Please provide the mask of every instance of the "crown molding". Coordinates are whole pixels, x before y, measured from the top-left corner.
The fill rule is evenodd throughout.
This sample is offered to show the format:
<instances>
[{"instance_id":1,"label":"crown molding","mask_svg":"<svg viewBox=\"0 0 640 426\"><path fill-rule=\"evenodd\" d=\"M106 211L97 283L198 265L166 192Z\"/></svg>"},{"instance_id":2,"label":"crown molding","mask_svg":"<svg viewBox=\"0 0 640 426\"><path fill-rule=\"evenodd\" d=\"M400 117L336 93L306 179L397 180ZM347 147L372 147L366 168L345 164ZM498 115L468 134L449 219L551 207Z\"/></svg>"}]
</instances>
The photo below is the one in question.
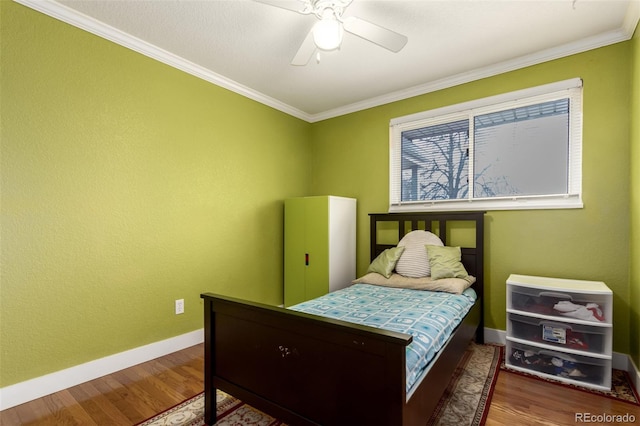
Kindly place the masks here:
<instances>
[{"instance_id":1,"label":"crown molding","mask_svg":"<svg viewBox=\"0 0 640 426\"><path fill-rule=\"evenodd\" d=\"M640 2L632 1L623 25L620 29L607 32L571 43L545 50L529 55L495 64L468 72L455 75L431 82L348 105L310 116L310 122L316 122L395 102L463 84L531 66L621 42L631 39L640 17Z\"/></svg>"},{"instance_id":2,"label":"crown molding","mask_svg":"<svg viewBox=\"0 0 640 426\"><path fill-rule=\"evenodd\" d=\"M68 7L53 0L13 0L16 2L37 11L127 48L216 85L305 121L310 121L310 115L298 109L209 70L131 35Z\"/></svg>"},{"instance_id":3,"label":"crown molding","mask_svg":"<svg viewBox=\"0 0 640 426\"><path fill-rule=\"evenodd\" d=\"M635 31L640 20L640 0L631 0L626 13L625 18L623 22L622 31L627 34L629 39L633 37L634 31Z\"/></svg>"},{"instance_id":4,"label":"crown molding","mask_svg":"<svg viewBox=\"0 0 640 426\"><path fill-rule=\"evenodd\" d=\"M591 50L631 39L640 19L640 0L631 0L622 25L619 29L611 31L560 46L474 70L470 72L462 73L381 96L372 98L315 114L310 114L259 92L128 34L52 0L13 0L18 3L101 37L197 77L302 120L313 123L418 96L511 71Z\"/></svg>"}]
</instances>

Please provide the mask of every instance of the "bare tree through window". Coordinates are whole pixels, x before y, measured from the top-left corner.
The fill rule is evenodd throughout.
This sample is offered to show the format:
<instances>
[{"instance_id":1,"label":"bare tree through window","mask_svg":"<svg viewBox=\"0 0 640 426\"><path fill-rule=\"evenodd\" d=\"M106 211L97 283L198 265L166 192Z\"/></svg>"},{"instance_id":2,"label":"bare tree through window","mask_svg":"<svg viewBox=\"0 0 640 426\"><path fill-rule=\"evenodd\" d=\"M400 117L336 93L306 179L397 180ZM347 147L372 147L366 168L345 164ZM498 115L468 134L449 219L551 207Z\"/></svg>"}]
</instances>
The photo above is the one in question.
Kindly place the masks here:
<instances>
[{"instance_id":1,"label":"bare tree through window","mask_svg":"<svg viewBox=\"0 0 640 426\"><path fill-rule=\"evenodd\" d=\"M568 156L569 99L563 99L476 116L474 124L474 159L470 158L469 120L467 119L402 131L402 201L459 200L469 198L469 162L474 160L473 193L474 198L481 198L558 193L567 192Z\"/></svg>"},{"instance_id":2,"label":"bare tree through window","mask_svg":"<svg viewBox=\"0 0 640 426\"><path fill-rule=\"evenodd\" d=\"M469 130L468 119L454 122L402 132L402 201L462 199L468 195Z\"/></svg>"}]
</instances>

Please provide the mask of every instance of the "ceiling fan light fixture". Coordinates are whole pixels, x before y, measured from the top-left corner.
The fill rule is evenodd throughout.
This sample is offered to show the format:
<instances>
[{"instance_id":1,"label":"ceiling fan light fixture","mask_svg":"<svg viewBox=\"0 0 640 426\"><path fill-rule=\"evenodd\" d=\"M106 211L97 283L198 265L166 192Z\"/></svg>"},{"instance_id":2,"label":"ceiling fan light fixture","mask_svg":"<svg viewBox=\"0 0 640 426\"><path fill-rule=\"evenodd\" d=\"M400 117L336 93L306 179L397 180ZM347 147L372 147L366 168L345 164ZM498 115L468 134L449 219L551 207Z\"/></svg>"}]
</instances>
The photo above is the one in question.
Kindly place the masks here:
<instances>
[{"instance_id":1,"label":"ceiling fan light fixture","mask_svg":"<svg viewBox=\"0 0 640 426\"><path fill-rule=\"evenodd\" d=\"M318 48L325 51L329 51L337 49L341 44L344 30L341 22L340 22L333 16L325 16L314 25L313 30L313 36L314 42Z\"/></svg>"}]
</instances>

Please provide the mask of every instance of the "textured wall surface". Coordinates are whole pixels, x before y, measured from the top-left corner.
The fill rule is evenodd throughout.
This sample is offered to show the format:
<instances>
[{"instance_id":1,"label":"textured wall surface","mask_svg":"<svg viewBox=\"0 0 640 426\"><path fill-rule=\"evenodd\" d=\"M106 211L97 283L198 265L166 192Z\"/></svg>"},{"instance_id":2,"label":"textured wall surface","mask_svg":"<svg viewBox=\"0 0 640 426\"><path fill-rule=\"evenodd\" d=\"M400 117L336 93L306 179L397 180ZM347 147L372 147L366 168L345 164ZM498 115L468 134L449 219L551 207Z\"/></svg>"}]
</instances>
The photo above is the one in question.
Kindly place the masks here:
<instances>
[{"instance_id":1,"label":"textured wall surface","mask_svg":"<svg viewBox=\"0 0 640 426\"><path fill-rule=\"evenodd\" d=\"M1 387L202 328L201 292L218 292L272 304L282 304L282 244L283 199L307 194L309 180L309 124L179 71L15 3L1 1L1 68L2 116L1 145L2 226L0 383ZM185 299L185 314L174 315L174 300Z\"/></svg>"},{"instance_id":2,"label":"textured wall surface","mask_svg":"<svg viewBox=\"0 0 640 426\"><path fill-rule=\"evenodd\" d=\"M363 276L368 264L368 213L388 211L389 121L393 118L485 97L572 78L581 77L584 83L583 172L583 209L561 210L493 211L487 214L486 267L486 326L504 330L506 326L506 278L513 273L603 281L614 291L614 350L628 353L630 328L629 237L630 117L629 113L631 80L630 67L631 42L625 42L425 95L314 124L312 136L313 146L313 193L338 193L358 199L358 273Z\"/></svg>"}]
</instances>

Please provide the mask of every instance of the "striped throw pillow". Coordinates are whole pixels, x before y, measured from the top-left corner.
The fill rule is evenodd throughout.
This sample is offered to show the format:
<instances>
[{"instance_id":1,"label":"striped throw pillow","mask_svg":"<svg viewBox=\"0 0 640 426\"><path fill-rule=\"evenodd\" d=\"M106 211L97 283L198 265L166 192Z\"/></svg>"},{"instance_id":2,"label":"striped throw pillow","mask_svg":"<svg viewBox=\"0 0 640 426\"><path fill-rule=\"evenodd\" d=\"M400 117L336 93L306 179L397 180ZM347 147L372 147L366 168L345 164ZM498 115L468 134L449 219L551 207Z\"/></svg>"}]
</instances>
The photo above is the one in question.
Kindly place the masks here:
<instances>
[{"instance_id":1,"label":"striped throw pillow","mask_svg":"<svg viewBox=\"0 0 640 426\"><path fill-rule=\"evenodd\" d=\"M406 277L417 278L430 276L430 267L426 246L427 245L443 246L444 245L438 236L430 232L421 230L415 230L405 235L398 244L398 247L406 247L396 264L395 269L397 273Z\"/></svg>"}]
</instances>

